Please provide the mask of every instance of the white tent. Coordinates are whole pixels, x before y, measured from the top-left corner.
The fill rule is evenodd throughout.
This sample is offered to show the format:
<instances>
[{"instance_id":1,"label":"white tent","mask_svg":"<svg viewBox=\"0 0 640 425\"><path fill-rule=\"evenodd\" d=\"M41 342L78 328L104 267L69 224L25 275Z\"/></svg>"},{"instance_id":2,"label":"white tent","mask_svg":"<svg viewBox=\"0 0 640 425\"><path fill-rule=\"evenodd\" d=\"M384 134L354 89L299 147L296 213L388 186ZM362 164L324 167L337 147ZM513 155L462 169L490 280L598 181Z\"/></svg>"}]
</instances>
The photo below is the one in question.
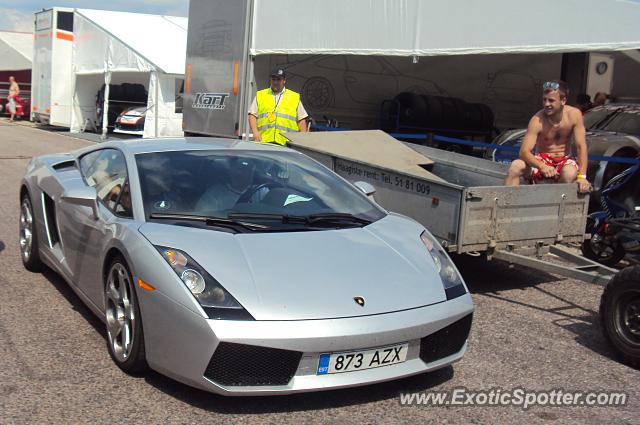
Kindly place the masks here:
<instances>
[{"instance_id":1,"label":"white tent","mask_svg":"<svg viewBox=\"0 0 640 425\"><path fill-rule=\"evenodd\" d=\"M278 54L342 54L400 56L432 56L474 54L607 51L640 49L640 0L542 0L532 1L496 0L459 0L437 1L415 0L327 0L321 1L278 0L277 8L273 6L274 0L254 0L252 39L250 49L251 55ZM282 11L295 19L286 19L286 25L275 24L282 22Z\"/></svg>"},{"instance_id":2,"label":"white tent","mask_svg":"<svg viewBox=\"0 0 640 425\"><path fill-rule=\"evenodd\" d=\"M102 85L106 84L103 121L97 125L106 131L108 106L109 84L135 83L144 85L148 92L147 109L144 131L144 137L182 136L182 113L176 113L175 104L177 93L184 78L188 18L83 9L76 9L74 20L74 39L73 70L75 77L71 131L79 131L96 115L96 94Z\"/></svg>"},{"instance_id":3,"label":"white tent","mask_svg":"<svg viewBox=\"0 0 640 425\"><path fill-rule=\"evenodd\" d=\"M0 31L0 71L31 70L32 65L33 47L33 33L28 33L5 31Z\"/></svg>"}]
</instances>

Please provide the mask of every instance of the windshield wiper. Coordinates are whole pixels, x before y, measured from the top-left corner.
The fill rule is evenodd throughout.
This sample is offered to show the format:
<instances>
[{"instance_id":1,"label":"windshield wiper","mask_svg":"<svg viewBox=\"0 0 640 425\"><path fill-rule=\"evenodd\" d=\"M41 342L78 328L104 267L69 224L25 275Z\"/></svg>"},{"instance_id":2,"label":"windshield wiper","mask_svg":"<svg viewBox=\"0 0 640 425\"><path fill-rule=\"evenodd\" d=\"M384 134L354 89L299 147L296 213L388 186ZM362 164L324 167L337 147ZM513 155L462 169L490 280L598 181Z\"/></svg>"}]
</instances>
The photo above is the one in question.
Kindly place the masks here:
<instances>
[{"instance_id":1,"label":"windshield wiper","mask_svg":"<svg viewBox=\"0 0 640 425\"><path fill-rule=\"evenodd\" d=\"M148 218L157 219L175 220L196 221L202 222L209 226L215 226L226 227L234 229L241 227L250 230L261 230L268 229L268 226L251 223L218 217L186 214L162 213L152 213Z\"/></svg>"},{"instance_id":2,"label":"windshield wiper","mask_svg":"<svg viewBox=\"0 0 640 425\"><path fill-rule=\"evenodd\" d=\"M308 225L325 224L332 224L339 225L347 223L350 225L354 224L363 225L371 224L370 220L364 219L348 213L324 213L305 216L280 214L264 213L231 213L228 217L232 219L259 220L272 220L279 221L284 224L303 224Z\"/></svg>"},{"instance_id":3,"label":"windshield wiper","mask_svg":"<svg viewBox=\"0 0 640 425\"><path fill-rule=\"evenodd\" d=\"M293 223L300 223L305 224L308 222L307 217L303 216L281 214L269 213L231 213L227 216L231 219L258 220L270 220L279 221L284 224Z\"/></svg>"},{"instance_id":4,"label":"windshield wiper","mask_svg":"<svg viewBox=\"0 0 640 425\"><path fill-rule=\"evenodd\" d=\"M359 217L349 213L325 213L321 214L315 214L307 216L307 221L309 224L330 223L336 223L343 222L354 223L359 224L364 226L369 224L372 222L370 220Z\"/></svg>"}]
</instances>

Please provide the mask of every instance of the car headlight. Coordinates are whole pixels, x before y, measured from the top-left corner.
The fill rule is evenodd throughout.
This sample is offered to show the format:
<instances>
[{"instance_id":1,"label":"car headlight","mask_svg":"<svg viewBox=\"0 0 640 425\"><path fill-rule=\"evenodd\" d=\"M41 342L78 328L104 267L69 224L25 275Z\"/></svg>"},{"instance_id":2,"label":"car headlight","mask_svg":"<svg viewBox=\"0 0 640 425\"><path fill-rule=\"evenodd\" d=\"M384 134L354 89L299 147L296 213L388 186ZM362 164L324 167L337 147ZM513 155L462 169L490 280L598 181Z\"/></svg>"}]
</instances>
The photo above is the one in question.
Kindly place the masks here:
<instances>
[{"instance_id":1,"label":"car headlight","mask_svg":"<svg viewBox=\"0 0 640 425\"><path fill-rule=\"evenodd\" d=\"M450 258L441 246L428 232L425 231L419 236L433 260L434 265L440 276L446 293L447 301L465 294L467 292L461 277Z\"/></svg>"},{"instance_id":2,"label":"car headlight","mask_svg":"<svg viewBox=\"0 0 640 425\"><path fill-rule=\"evenodd\" d=\"M220 283L209 274L209 273L187 254L179 250L161 246L156 246L156 248L178 276L187 287L211 319L240 320L255 320L233 296L222 287Z\"/></svg>"}]
</instances>

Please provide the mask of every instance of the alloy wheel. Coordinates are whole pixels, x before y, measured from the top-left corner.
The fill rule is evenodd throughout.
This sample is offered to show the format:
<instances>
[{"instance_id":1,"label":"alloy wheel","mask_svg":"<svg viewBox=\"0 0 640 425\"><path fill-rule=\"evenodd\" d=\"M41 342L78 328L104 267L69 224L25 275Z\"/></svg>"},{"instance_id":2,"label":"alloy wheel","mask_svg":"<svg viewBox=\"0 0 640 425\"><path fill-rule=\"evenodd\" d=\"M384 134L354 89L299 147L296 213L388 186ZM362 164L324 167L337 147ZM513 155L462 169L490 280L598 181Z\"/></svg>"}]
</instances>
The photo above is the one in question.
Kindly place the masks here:
<instances>
[{"instance_id":1,"label":"alloy wheel","mask_svg":"<svg viewBox=\"0 0 640 425\"><path fill-rule=\"evenodd\" d=\"M136 316L132 298L133 288L129 274L125 267L121 263L117 262L112 265L109 271L105 288L107 332L111 350L118 362L125 362L131 354L136 336L135 331Z\"/></svg>"},{"instance_id":2,"label":"alloy wheel","mask_svg":"<svg viewBox=\"0 0 640 425\"><path fill-rule=\"evenodd\" d=\"M24 198L22 202L19 226L19 242L22 258L25 263L31 258L33 245L33 215L31 210L31 206L27 198Z\"/></svg>"}]
</instances>

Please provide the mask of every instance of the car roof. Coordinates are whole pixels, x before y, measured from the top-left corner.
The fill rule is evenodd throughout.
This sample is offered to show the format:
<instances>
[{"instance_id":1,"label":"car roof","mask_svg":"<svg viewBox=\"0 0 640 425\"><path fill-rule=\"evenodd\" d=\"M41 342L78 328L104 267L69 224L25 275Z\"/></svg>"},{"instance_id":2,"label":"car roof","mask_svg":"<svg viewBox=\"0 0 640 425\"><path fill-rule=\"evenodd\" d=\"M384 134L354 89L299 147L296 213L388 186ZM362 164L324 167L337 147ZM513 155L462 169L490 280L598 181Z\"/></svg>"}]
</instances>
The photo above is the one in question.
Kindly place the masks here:
<instances>
[{"instance_id":1,"label":"car roof","mask_svg":"<svg viewBox=\"0 0 640 425\"><path fill-rule=\"evenodd\" d=\"M101 143L88 149L86 148L76 152L77 156L91 150L96 150L96 148L105 148L109 147L118 148L129 154L133 155L145 153L160 152L204 150L237 150L260 151L279 151L296 152L283 146L271 144L263 144L244 141L237 139L206 137L188 137L184 138L153 138L145 139L113 140Z\"/></svg>"}]
</instances>

